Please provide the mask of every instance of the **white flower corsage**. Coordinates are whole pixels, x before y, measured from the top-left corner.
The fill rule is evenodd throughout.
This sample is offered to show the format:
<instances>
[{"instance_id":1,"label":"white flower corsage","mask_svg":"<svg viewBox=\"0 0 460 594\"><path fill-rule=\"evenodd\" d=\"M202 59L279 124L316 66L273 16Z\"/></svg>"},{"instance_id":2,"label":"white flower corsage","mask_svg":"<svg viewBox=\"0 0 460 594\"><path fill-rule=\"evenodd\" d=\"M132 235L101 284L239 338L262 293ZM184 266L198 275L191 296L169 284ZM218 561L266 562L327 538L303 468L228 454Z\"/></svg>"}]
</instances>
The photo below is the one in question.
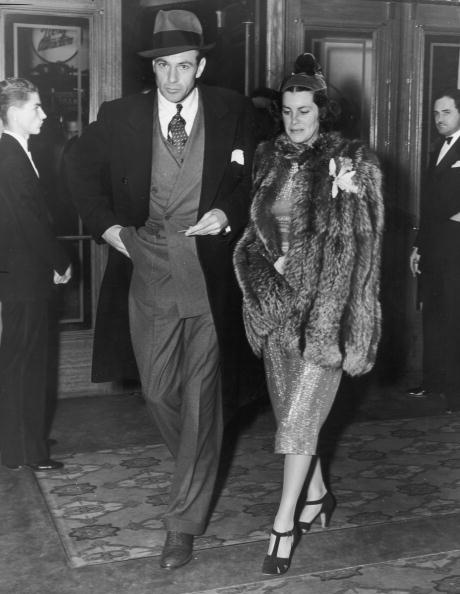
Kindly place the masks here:
<instances>
[{"instance_id":1,"label":"white flower corsage","mask_svg":"<svg viewBox=\"0 0 460 594\"><path fill-rule=\"evenodd\" d=\"M329 164L329 175L333 178L332 189L332 198L336 197L339 189L343 191L356 193L358 191L358 187L353 182L353 178L355 175L356 171L352 170L352 164L351 159L339 157L338 159L340 168L337 174L337 164L334 158L331 158Z\"/></svg>"}]
</instances>

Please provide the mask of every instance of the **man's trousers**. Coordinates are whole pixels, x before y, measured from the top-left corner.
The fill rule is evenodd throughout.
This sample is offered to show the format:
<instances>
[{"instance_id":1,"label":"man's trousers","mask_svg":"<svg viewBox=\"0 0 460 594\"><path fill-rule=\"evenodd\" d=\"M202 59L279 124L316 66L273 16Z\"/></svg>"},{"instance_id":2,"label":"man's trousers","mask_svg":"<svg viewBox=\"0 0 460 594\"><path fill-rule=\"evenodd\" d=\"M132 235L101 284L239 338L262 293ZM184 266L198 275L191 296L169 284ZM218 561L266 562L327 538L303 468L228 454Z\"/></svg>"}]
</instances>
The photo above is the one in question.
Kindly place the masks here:
<instances>
[{"instance_id":1,"label":"man's trousers","mask_svg":"<svg viewBox=\"0 0 460 594\"><path fill-rule=\"evenodd\" d=\"M48 344L48 300L38 300L27 302L2 302L2 333L0 341L0 444L2 463L9 466L38 463L49 458L45 437L46 395L46 375Z\"/></svg>"},{"instance_id":2,"label":"man's trousers","mask_svg":"<svg viewBox=\"0 0 460 594\"><path fill-rule=\"evenodd\" d=\"M210 313L181 320L173 304L168 312L154 313L153 308L131 290L129 300L131 336L144 394L148 408L175 462L168 508L164 516L166 529L196 535L204 533L219 463L222 435L221 375L219 361L219 352L214 324Z\"/></svg>"}]
</instances>

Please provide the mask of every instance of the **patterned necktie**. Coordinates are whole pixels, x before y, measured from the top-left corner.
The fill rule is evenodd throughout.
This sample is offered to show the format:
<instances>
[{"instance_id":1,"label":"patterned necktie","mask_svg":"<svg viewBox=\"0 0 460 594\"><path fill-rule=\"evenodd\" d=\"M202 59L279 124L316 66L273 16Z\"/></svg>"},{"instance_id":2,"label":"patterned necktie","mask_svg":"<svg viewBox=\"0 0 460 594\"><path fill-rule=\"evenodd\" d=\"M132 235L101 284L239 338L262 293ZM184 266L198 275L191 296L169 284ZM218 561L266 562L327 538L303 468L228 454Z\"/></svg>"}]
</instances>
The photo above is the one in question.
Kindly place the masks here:
<instances>
[{"instance_id":1,"label":"patterned necktie","mask_svg":"<svg viewBox=\"0 0 460 594\"><path fill-rule=\"evenodd\" d=\"M168 125L168 141L181 153L183 149L188 137L185 128L185 122L184 118L180 114L182 108L182 104L177 104L176 106L177 112L172 118Z\"/></svg>"}]
</instances>

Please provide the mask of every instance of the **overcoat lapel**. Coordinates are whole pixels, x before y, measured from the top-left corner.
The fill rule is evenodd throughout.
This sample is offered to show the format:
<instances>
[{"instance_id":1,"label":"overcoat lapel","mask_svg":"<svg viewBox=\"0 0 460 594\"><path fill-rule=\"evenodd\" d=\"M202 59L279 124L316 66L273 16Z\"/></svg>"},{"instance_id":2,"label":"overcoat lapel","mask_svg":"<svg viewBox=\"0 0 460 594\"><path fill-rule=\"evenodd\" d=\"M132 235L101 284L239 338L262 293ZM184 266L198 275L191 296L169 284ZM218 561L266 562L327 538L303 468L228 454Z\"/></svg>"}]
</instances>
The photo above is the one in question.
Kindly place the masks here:
<instances>
[{"instance_id":1,"label":"overcoat lapel","mask_svg":"<svg viewBox=\"0 0 460 594\"><path fill-rule=\"evenodd\" d=\"M234 120L230 116L227 105L220 100L218 95L211 96L210 90L203 86L198 88L203 102L205 137L202 188L199 207L198 219L212 207L212 203L218 193L218 188L227 166L228 146L233 144Z\"/></svg>"},{"instance_id":2,"label":"overcoat lapel","mask_svg":"<svg viewBox=\"0 0 460 594\"><path fill-rule=\"evenodd\" d=\"M119 139L122 146L121 148L124 152L126 167L126 176L128 179L131 197L145 196L148 199L150 192L150 187L152 160L152 142L153 116L156 109L156 95L153 91L139 96L139 103L134 104L128 117L124 138Z\"/></svg>"}]
</instances>

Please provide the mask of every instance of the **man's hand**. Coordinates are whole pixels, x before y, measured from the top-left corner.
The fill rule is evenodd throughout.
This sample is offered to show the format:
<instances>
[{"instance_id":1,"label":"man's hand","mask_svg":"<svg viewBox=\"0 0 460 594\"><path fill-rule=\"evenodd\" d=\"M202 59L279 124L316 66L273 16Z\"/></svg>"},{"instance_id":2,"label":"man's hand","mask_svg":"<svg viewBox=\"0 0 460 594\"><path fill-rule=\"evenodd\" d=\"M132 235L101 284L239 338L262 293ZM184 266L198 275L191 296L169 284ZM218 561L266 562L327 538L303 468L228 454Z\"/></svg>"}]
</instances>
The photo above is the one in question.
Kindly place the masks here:
<instances>
[{"instance_id":1,"label":"man's hand","mask_svg":"<svg viewBox=\"0 0 460 594\"><path fill-rule=\"evenodd\" d=\"M419 267L420 255L418 252L418 248L417 247L413 247L410 256L409 263L411 272L414 277L421 272Z\"/></svg>"},{"instance_id":2,"label":"man's hand","mask_svg":"<svg viewBox=\"0 0 460 594\"><path fill-rule=\"evenodd\" d=\"M63 275L61 275L56 271L54 271L53 281L55 285L62 284L67 284L71 278L72 274L72 265L70 264L67 269Z\"/></svg>"},{"instance_id":3,"label":"man's hand","mask_svg":"<svg viewBox=\"0 0 460 594\"><path fill-rule=\"evenodd\" d=\"M212 209L212 210L204 214L200 220L195 225L188 228L185 232L185 236L202 235L217 235L223 231L228 225L228 219L225 213L219 209Z\"/></svg>"},{"instance_id":4,"label":"man's hand","mask_svg":"<svg viewBox=\"0 0 460 594\"><path fill-rule=\"evenodd\" d=\"M460 222L460 212L457 213L450 217L450 220L452 220L456 222Z\"/></svg>"},{"instance_id":5,"label":"man's hand","mask_svg":"<svg viewBox=\"0 0 460 594\"><path fill-rule=\"evenodd\" d=\"M127 257L130 258L129 254L123 242L120 237L120 232L123 227L120 225L113 225L106 230L102 235L102 237L107 243Z\"/></svg>"}]
</instances>

